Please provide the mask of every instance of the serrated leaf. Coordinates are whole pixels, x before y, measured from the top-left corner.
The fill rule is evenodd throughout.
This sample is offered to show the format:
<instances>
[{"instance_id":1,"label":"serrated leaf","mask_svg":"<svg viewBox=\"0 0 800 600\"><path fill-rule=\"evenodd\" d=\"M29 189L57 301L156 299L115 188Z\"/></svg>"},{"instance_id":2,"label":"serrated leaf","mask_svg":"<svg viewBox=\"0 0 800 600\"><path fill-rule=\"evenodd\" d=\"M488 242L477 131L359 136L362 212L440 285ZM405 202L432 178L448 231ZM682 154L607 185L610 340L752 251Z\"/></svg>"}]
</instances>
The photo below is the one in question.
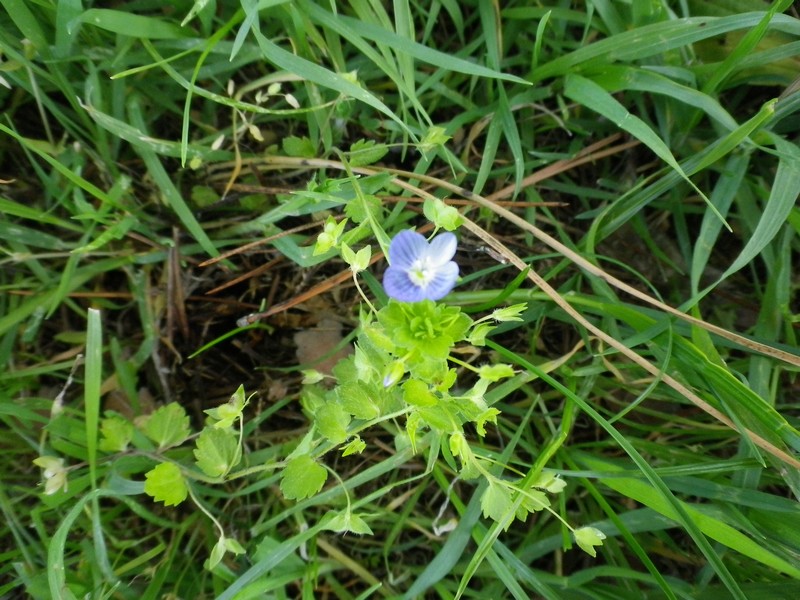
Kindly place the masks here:
<instances>
[{"instance_id":1,"label":"serrated leaf","mask_svg":"<svg viewBox=\"0 0 800 600\"><path fill-rule=\"evenodd\" d=\"M541 490L531 489L525 494L523 494L516 511L516 517L521 521L525 521L530 513L538 512L550 506L550 502L546 495Z\"/></svg>"},{"instance_id":2,"label":"serrated leaf","mask_svg":"<svg viewBox=\"0 0 800 600\"><path fill-rule=\"evenodd\" d=\"M188 495L188 488L179 468L174 463L164 462L149 471L145 475L145 479L144 492L158 502L162 502L167 506L176 506L185 500Z\"/></svg>"},{"instance_id":3,"label":"serrated leaf","mask_svg":"<svg viewBox=\"0 0 800 600\"><path fill-rule=\"evenodd\" d=\"M182 406L173 402L157 409L147 420L143 429L145 435L156 443L160 449L180 444L190 435L189 418Z\"/></svg>"},{"instance_id":4,"label":"serrated leaf","mask_svg":"<svg viewBox=\"0 0 800 600\"><path fill-rule=\"evenodd\" d=\"M283 139L282 144L283 151L289 156L295 157L310 158L314 157L316 154L316 150L311 140L306 137L289 136Z\"/></svg>"},{"instance_id":5,"label":"serrated leaf","mask_svg":"<svg viewBox=\"0 0 800 600\"><path fill-rule=\"evenodd\" d=\"M133 425L130 421L119 415L112 415L102 419L100 428L101 432L101 438L99 442L99 448L106 452L122 452L126 451L134 433L134 429Z\"/></svg>"},{"instance_id":6,"label":"serrated leaf","mask_svg":"<svg viewBox=\"0 0 800 600\"><path fill-rule=\"evenodd\" d=\"M388 151L388 147L383 144L378 144L373 140L359 140L350 146L350 151L348 157L348 161L352 167L360 167L370 165L378 161L386 155Z\"/></svg>"},{"instance_id":7,"label":"serrated leaf","mask_svg":"<svg viewBox=\"0 0 800 600\"><path fill-rule=\"evenodd\" d=\"M437 431L444 433L450 433L457 430L458 426L458 422L457 417L449 404L442 402L438 402L435 406L427 407L419 407L418 412L426 424Z\"/></svg>"},{"instance_id":8,"label":"serrated leaf","mask_svg":"<svg viewBox=\"0 0 800 600\"><path fill-rule=\"evenodd\" d=\"M402 385L403 395L403 400L410 405L420 407L428 407L435 406L438 402L437 397L430 391L429 386L425 383L416 379L410 379Z\"/></svg>"},{"instance_id":9,"label":"serrated leaf","mask_svg":"<svg viewBox=\"0 0 800 600\"><path fill-rule=\"evenodd\" d=\"M357 419L371 420L379 416L380 410L370 396L367 390L362 384L355 382L349 382L341 384L337 389L336 394L342 407Z\"/></svg>"},{"instance_id":10,"label":"serrated leaf","mask_svg":"<svg viewBox=\"0 0 800 600\"><path fill-rule=\"evenodd\" d=\"M345 206L345 214L355 223L359 224L370 218L376 221L382 221L383 206L379 198L371 194L364 194L363 197L351 199Z\"/></svg>"},{"instance_id":11,"label":"serrated leaf","mask_svg":"<svg viewBox=\"0 0 800 600\"><path fill-rule=\"evenodd\" d=\"M306 454L292 459L287 464L282 473L280 487L282 492L287 499L294 500L301 500L314 495L321 489L327 478L327 470Z\"/></svg>"},{"instance_id":12,"label":"serrated leaf","mask_svg":"<svg viewBox=\"0 0 800 600\"><path fill-rule=\"evenodd\" d=\"M241 453L237 436L227 430L212 428L205 428L197 438L194 453L197 465L208 477L220 478L225 476L241 459Z\"/></svg>"},{"instance_id":13,"label":"serrated leaf","mask_svg":"<svg viewBox=\"0 0 800 600\"><path fill-rule=\"evenodd\" d=\"M315 423L319 432L333 443L338 444L344 442L349 436L347 429L351 419L350 414L341 406L337 403L327 403L318 408L314 413Z\"/></svg>"},{"instance_id":14,"label":"serrated leaf","mask_svg":"<svg viewBox=\"0 0 800 600\"><path fill-rule=\"evenodd\" d=\"M499 523L504 523L507 519L513 507L510 492L508 488L494 481L490 480L488 485L481 497L481 507L484 518L489 518ZM505 523L507 528L510 523Z\"/></svg>"},{"instance_id":15,"label":"serrated leaf","mask_svg":"<svg viewBox=\"0 0 800 600\"><path fill-rule=\"evenodd\" d=\"M537 512L545 509L550 506L550 501L542 490L530 489L523 497L521 505L525 507L530 512Z\"/></svg>"}]
</instances>

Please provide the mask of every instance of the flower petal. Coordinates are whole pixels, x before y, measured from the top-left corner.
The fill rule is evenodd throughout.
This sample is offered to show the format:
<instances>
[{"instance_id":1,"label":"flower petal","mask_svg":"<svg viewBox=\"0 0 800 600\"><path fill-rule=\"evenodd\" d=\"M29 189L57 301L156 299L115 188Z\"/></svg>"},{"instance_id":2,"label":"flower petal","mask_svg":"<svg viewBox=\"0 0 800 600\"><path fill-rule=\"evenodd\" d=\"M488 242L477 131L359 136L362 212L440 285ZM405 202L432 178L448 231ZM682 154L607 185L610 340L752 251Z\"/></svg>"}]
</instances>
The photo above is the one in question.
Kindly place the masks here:
<instances>
[{"instance_id":1,"label":"flower petal","mask_svg":"<svg viewBox=\"0 0 800 600\"><path fill-rule=\"evenodd\" d=\"M457 248L457 239L455 235L449 232L445 232L436 236L431 240L430 245L426 250L432 264L438 267L452 260Z\"/></svg>"},{"instance_id":2,"label":"flower petal","mask_svg":"<svg viewBox=\"0 0 800 600\"><path fill-rule=\"evenodd\" d=\"M413 282L409 277L407 271L398 267L390 266L384 273L383 283L386 293L390 297L403 302L419 302L427 297L424 290Z\"/></svg>"},{"instance_id":3,"label":"flower petal","mask_svg":"<svg viewBox=\"0 0 800 600\"><path fill-rule=\"evenodd\" d=\"M389 262L391 266L403 269L409 269L418 258L424 255L428 248L427 242L424 237L420 234L410 230L403 230L396 235L391 241L389 249Z\"/></svg>"},{"instance_id":4,"label":"flower petal","mask_svg":"<svg viewBox=\"0 0 800 600\"><path fill-rule=\"evenodd\" d=\"M438 267L436 274L424 290L424 297L433 300L439 300L451 292L458 278L459 268L455 261L450 261L445 264Z\"/></svg>"}]
</instances>

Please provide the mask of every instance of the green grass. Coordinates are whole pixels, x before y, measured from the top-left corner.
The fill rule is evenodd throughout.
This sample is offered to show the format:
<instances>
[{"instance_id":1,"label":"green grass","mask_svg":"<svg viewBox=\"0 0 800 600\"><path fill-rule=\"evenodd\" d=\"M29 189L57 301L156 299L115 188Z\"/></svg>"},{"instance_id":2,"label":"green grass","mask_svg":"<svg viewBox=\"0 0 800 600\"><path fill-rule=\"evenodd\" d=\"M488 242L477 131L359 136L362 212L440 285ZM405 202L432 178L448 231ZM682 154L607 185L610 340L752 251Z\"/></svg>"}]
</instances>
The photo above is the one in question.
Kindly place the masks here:
<instances>
[{"instance_id":1,"label":"green grass","mask_svg":"<svg viewBox=\"0 0 800 600\"><path fill-rule=\"evenodd\" d=\"M800 134L800 16L791 0L519 2L353 2L123 3L112 10L73 0L30 2L0 0L0 415L0 559L0 597L67 598L457 598L794 598L800 596L800 458L798 313ZM312 253L327 218L350 218L343 237L354 250L371 243L374 261L358 280L372 303L383 306L381 252L398 230L427 225L421 201L442 198L465 216L459 234L462 282L445 301L478 319L497 306L528 302L521 321L500 324L483 347L460 349L453 357L472 365L511 363L516 373L488 390L485 401L502 412L483 438L467 426L470 449L491 467L488 478L467 479L445 436L420 430L417 453L403 443L404 417L377 421L359 432L367 449L350 457L331 450L321 461L331 474L319 494L293 501L281 489L281 471L315 422L293 336L327 318L343 325L342 336L319 337L319 360L352 343L363 305L338 250ZM252 396L243 413L244 463L219 480L195 471L185 503L168 507L145 493L145 474L160 462L192 471L194 436L165 449L131 425L172 401L184 408L193 432L241 385ZM543 470L559 474L567 488L524 522L483 516L481 497L494 479L530 485ZM44 495L43 471L32 462L42 456L65 459L67 487ZM595 527L607 535L595 558L578 549L566 525ZM326 528L326 513L352 514L373 534L336 533ZM133 438L127 450L109 449L111 413ZM245 553L229 546L216 567L205 567L221 537L238 540ZM236 321L256 312L263 318L239 328ZM468 368L461 368L458 385L472 385Z\"/></svg>"}]
</instances>

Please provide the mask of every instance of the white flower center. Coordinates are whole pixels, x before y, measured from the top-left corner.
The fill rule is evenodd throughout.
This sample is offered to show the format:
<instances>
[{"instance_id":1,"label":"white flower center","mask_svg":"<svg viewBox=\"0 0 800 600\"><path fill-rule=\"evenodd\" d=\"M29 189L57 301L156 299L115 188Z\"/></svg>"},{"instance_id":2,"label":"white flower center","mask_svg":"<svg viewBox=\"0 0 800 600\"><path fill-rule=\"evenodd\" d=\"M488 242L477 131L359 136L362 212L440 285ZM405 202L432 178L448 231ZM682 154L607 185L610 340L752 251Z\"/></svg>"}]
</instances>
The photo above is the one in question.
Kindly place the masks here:
<instances>
[{"instance_id":1,"label":"white flower center","mask_svg":"<svg viewBox=\"0 0 800 600\"><path fill-rule=\"evenodd\" d=\"M434 279L437 270L431 265L429 260L426 256L422 258L418 259L413 263L408 272L410 278L413 283L419 287L424 288Z\"/></svg>"}]
</instances>

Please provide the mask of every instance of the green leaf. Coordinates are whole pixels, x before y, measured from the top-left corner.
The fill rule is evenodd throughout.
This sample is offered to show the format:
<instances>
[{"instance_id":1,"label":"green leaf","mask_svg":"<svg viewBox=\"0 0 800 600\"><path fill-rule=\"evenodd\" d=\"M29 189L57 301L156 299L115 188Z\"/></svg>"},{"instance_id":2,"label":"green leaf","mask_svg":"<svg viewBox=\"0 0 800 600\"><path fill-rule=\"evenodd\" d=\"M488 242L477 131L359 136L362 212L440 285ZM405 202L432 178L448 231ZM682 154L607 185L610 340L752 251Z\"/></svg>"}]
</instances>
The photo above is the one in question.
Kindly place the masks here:
<instances>
[{"instance_id":1,"label":"green leaf","mask_svg":"<svg viewBox=\"0 0 800 600\"><path fill-rule=\"evenodd\" d=\"M152 469L145 474L146 481L144 487L145 493L152 497L156 502L162 502L167 506L175 506L183 502L188 495L188 488L179 468L174 463L168 462L163 462Z\"/></svg>"},{"instance_id":2,"label":"green leaf","mask_svg":"<svg viewBox=\"0 0 800 600\"><path fill-rule=\"evenodd\" d=\"M380 409L372 398L368 387L359 382L347 382L341 384L336 390L336 394L342 407L357 419L370 420L380 416Z\"/></svg>"},{"instance_id":3,"label":"green leaf","mask_svg":"<svg viewBox=\"0 0 800 600\"><path fill-rule=\"evenodd\" d=\"M386 332L390 332L394 345L410 350L415 350L426 358L445 359L455 343L464 339L467 332L473 321L458 308L435 303L429 300L412 303L404 303L391 300L376 316Z\"/></svg>"},{"instance_id":4,"label":"green leaf","mask_svg":"<svg viewBox=\"0 0 800 600\"><path fill-rule=\"evenodd\" d=\"M423 204L423 211L426 217L438 228L442 228L448 231L453 231L459 227L463 222L463 218L457 209L444 203L441 199L435 198L426 198Z\"/></svg>"},{"instance_id":5,"label":"green leaf","mask_svg":"<svg viewBox=\"0 0 800 600\"><path fill-rule=\"evenodd\" d=\"M210 0L194 0L193 5L186 17L181 21L181 27L186 26L189 22L209 5Z\"/></svg>"},{"instance_id":6,"label":"green leaf","mask_svg":"<svg viewBox=\"0 0 800 600\"><path fill-rule=\"evenodd\" d=\"M413 406L422 407L428 407L435 406L439 401L437 397L431 392L428 384L416 379L410 379L402 385L403 394L403 398L405 402Z\"/></svg>"},{"instance_id":7,"label":"green leaf","mask_svg":"<svg viewBox=\"0 0 800 600\"><path fill-rule=\"evenodd\" d=\"M793 563L789 562L767 545L753 539L726 522L720 513L702 511L703 505L677 500L677 506L664 497L650 482L634 477L621 477L617 472L609 476L600 478L601 482L616 492L661 514L670 519L677 521L681 518L677 509L682 510L696 527L706 536L741 554L784 573L794 578L800 578L800 569ZM591 457L583 460L592 468L609 473L622 470L616 464Z\"/></svg>"},{"instance_id":8,"label":"green leaf","mask_svg":"<svg viewBox=\"0 0 800 600\"><path fill-rule=\"evenodd\" d=\"M378 161L386 155L389 149L385 144L378 144L373 140L359 140L351 145L348 155L349 164L353 167L358 167L371 165Z\"/></svg>"},{"instance_id":9,"label":"green leaf","mask_svg":"<svg viewBox=\"0 0 800 600\"><path fill-rule=\"evenodd\" d=\"M513 368L507 364L502 363L498 364L488 365L481 366L478 370L479 378L492 382L496 382L504 378L513 377L515 373Z\"/></svg>"},{"instance_id":10,"label":"green leaf","mask_svg":"<svg viewBox=\"0 0 800 600\"><path fill-rule=\"evenodd\" d=\"M172 174L169 173L154 149L134 144L135 149L145 163L149 177L153 180L154 187L179 218L183 225L210 256L217 256L219 253L207 234L196 218L195 214L186 202L182 193L178 189L172 178ZM130 98L128 104L130 125L140 130L141 134L146 137L150 137L148 133L143 108L135 96Z\"/></svg>"},{"instance_id":11,"label":"green leaf","mask_svg":"<svg viewBox=\"0 0 800 600\"><path fill-rule=\"evenodd\" d=\"M359 224L370 219L381 222L383 213L383 206L381 200L376 196L372 194L363 194L361 198L354 198L347 203L344 210L346 215L355 223Z\"/></svg>"},{"instance_id":12,"label":"green leaf","mask_svg":"<svg viewBox=\"0 0 800 600\"><path fill-rule=\"evenodd\" d=\"M522 505L530 512L538 512L550 506L550 502L544 492L540 490L530 489L527 493L523 495Z\"/></svg>"},{"instance_id":13,"label":"green leaf","mask_svg":"<svg viewBox=\"0 0 800 600\"><path fill-rule=\"evenodd\" d=\"M99 444L99 448L106 452L122 452L126 451L134 433L134 429L133 425L130 421L119 415L110 415L102 420L100 425L101 437Z\"/></svg>"},{"instance_id":14,"label":"green leaf","mask_svg":"<svg viewBox=\"0 0 800 600\"><path fill-rule=\"evenodd\" d=\"M513 520L508 520L509 515L513 509L513 504L509 489L493 480L489 480L489 484L481 496L481 507L484 518L489 518L500 524L505 524L506 530Z\"/></svg>"},{"instance_id":15,"label":"green leaf","mask_svg":"<svg viewBox=\"0 0 800 600\"><path fill-rule=\"evenodd\" d=\"M607 118L642 142L669 166L701 196L712 211L724 222L724 219L705 195L691 180L674 157L668 147L648 124L638 117L632 114L615 98L595 82L579 75L570 74L565 77L564 95L585 106Z\"/></svg>"},{"instance_id":16,"label":"green leaf","mask_svg":"<svg viewBox=\"0 0 800 600\"><path fill-rule=\"evenodd\" d=\"M300 500L314 495L321 489L327 478L327 470L307 455L300 455L288 462L282 473L280 487L282 492L287 499Z\"/></svg>"},{"instance_id":17,"label":"green leaf","mask_svg":"<svg viewBox=\"0 0 800 600\"><path fill-rule=\"evenodd\" d=\"M196 459L197 466L209 477L220 478L224 477L232 468L238 464L241 458L241 453L237 436L228 430L213 428L205 428L196 440L196 448L193 453Z\"/></svg>"},{"instance_id":18,"label":"green leaf","mask_svg":"<svg viewBox=\"0 0 800 600\"><path fill-rule=\"evenodd\" d=\"M800 149L796 144L788 142L777 136L772 136L780 155L780 159L775 177L771 187L770 195L758 224L745 245L737 257L720 278L717 284L741 269L763 251L766 246L771 242L784 225L789 214L795 206L800 190L797 184L800 179Z\"/></svg>"},{"instance_id":19,"label":"green leaf","mask_svg":"<svg viewBox=\"0 0 800 600\"><path fill-rule=\"evenodd\" d=\"M190 29L182 28L161 18L138 15L128 11L95 8L84 11L76 21L90 24L102 29L115 33L142 39L177 39L189 37L192 33ZM73 30L77 22L69 23L69 28Z\"/></svg>"},{"instance_id":20,"label":"green leaf","mask_svg":"<svg viewBox=\"0 0 800 600\"><path fill-rule=\"evenodd\" d=\"M189 419L182 406L173 402L157 409L147 420L143 429L146 436L158 444L159 449L174 446L183 442L190 434Z\"/></svg>"},{"instance_id":21,"label":"green leaf","mask_svg":"<svg viewBox=\"0 0 800 600\"><path fill-rule=\"evenodd\" d=\"M444 70L462 73L472 77L490 78L510 81L529 86L529 82L517 76L483 66L474 61L467 60L450 53L438 51L389 29L370 23L366 20L345 16L340 12L334 15L315 3L303 2L303 8L315 20L336 31L346 39L350 39L354 42L362 37L377 43L385 45L401 55L409 55L420 61L436 66Z\"/></svg>"},{"instance_id":22,"label":"green leaf","mask_svg":"<svg viewBox=\"0 0 800 600\"><path fill-rule=\"evenodd\" d=\"M312 158L316 156L316 149L312 141L306 137L289 136L283 139L282 144L283 151L289 156L307 158Z\"/></svg>"},{"instance_id":23,"label":"green leaf","mask_svg":"<svg viewBox=\"0 0 800 600\"><path fill-rule=\"evenodd\" d=\"M460 432L461 430L458 417L450 403L438 402L435 406L425 407L419 407L417 411L427 425L443 433L447 433Z\"/></svg>"},{"instance_id":24,"label":"green leaf","mask_svg":"<svg viewBox=\"0 0 800 600\"><path fill-rule=\"evenodd\" d=\"M335 444L343 443L349 436L347 429L352 417L339 404L333 403L327 403L318 408L314 414L316 426L320 433Z\"/></svg>"},{"instance_id":25,"label":"green leaf","mask_svg":"<svg viewBox=\"0 0 800 600\"><path fill-rule=\"evenodd\" d=\"M255 22L251 28L265 59L280 68L296 75L302 79L338 91L346 97L352 97L370 106L386 115L394 121L406 132L416 139L403 120L374 95L363 88L349 74L337 73L306 59L285 50L270 40L263 34Z\"/></svg>"},{"instance_id":26,"label":"green leaf","mask_svg":"<svg viewBox=\"0 0 800 600\"><path fill-rule=\"evenodd\" d=\"M220 196L212 187L200 185L194 185L191 190L191 199L194 205L200 208L207 208L220 200Z\"/></svg>"},{"instance_id":27,"label":"green leaf","mask_svg":"<svg viewBox=\"0 0 800 600\"><path fill-rule=\"evenodd\" d=\"M230 429L236 420L242 416L241 410L227 403L215 408L203 411L211 417L213 423L212 427L219 429Z\"/></svg>"}]
</instances>

